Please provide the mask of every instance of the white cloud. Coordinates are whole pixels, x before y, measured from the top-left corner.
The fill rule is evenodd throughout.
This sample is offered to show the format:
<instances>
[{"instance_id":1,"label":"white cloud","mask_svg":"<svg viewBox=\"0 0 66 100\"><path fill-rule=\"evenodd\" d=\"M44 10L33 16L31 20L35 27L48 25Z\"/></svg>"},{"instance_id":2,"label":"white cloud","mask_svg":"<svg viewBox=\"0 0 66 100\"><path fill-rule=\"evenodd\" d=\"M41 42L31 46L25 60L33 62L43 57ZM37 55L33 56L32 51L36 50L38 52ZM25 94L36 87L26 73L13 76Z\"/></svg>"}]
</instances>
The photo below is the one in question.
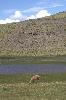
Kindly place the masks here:
<instances>
[{"instance_id":1,"label":"white cloud","mask_svg":"<svg viewBox=\"0 0 66 100\"><path fill-rule=\"evenodd\" d=\"M0 20L0 24L3 24L15 22L20 22L20 20L24 20L25 16L22 15L21 11L15 11L14 14L13 14L7 18L2 20Z\"/></svg>"},{"instance_id":2,"label":"white cloud","mask_svg":"<svg viewBox=\"0 0 66 100\"><path fill-rule=\"evenodd\" d=\"M59 4L55 4L57 3L53 4L52 3L52 7L58 7L63 6L65 5Z\"/></svg>"},{"instance_id":3,"label":"white cloud","mask_svg":"<svg viewBox=\"0 0 66 100\"><path fill-rule=\"evenodd\" d=\"M4 12L2 13L9 14L13 13L17 10L15 9L6 9L2 11Z\"/></svg>"},{"instance_id":4,"label":"white cloud","mask_svg":"<svg viewBox=\"0 0 66 100\"><path fill-rule=\"evenodd\" d=\"M38 11L43 9L43 7L34 7L27 9L21 12L28 13L32 13L30 12L34 13L32 12L38 12Z\"/></svg>"},{"instance_id":5,"label":"white cloud","mask_svg":"<svg viewBox=\"0 0 66 100\"><path fill-rule=\"evenodd\" d=\"M37 3L38 6L42 5L46 2L45 1L41 1Z\"/></svg>"},{"instance_id":6,"label":"white cloud","mask_svg":"<svg viewBox=\"0 0 66 100\"><path fill-rule=\"evenodd\" d=\"M65 5L61 3L60 0L51 1L47 0L43 0L39 2L38 1L37 6L42 6L44 8L42 9L50 8L61 7Z\"/></svg>"},{"instance_id":7,"label":"white cloud","mask_svg":"<svg viewBox=\"0 0 66 100\"><path fill-rule=\"evenodd\" d=\"M47 12L49 11L45 10L40 10L40 11L35 14L36 15L32 15L26 18L29 19L34 19L41 18L46 16L50 16L51 14Z\"/></svg>"},{"instance_id":8,"label":"white cloud","mask_svg":"<svg viewBox=\"0 0 66 100\"><path fill-rule=\"evenodd\" d=\"M14 14L12 14L9 18L13 20L21 20L19 21L23 20L21 21L25 20L27 16L26 16L21 12L23 11L15 11Z\"/></svg>"},{"instance_id":9,"label":"white cloud","mask_svg":"<svg viewBox=\"0 0 66 100\"><path fill-rule=\"evenodd\" d=\"M13 22L18 22L26 20L33 19L41 18L46 16L50 16L50 12L49 14L47 10L41 10L36 13L32 15L28 16L23 14L22 11L15 11L14 14L13 14L7 18L3 20L0 20L0 24L12 23Z\"/></svg>"},{"instance_id":10,"label":"white cloud","mask_svg":"<svg viewBox=\"0 0 66 100\"><path fill-rule=\"evenodd\" d=\"M40 11L36 14L36 18L41 18L46 16L50 16L50 12L49 14L47 10L42 10Z\"/></svg>"},{"instance_id":11,"label":"white cloud","mask_svg":"<svg viewBox=\"0 0 66 100\"><path fill-rule=\"evenodd\" d=\"M27 20L32 19L36 19L35 15L30 15L30 16L25 19Z\"/></svg>"},{"instance_id":12,"label":"white cloud","mask_svg":"<svg viewBox=\"0 0 66 100\"><path fill-rule=\"evenodd\" d=\"M22 11L15 11L15 13L9 17L11 18L9 19L21 19L23 16L21 12Z\"/></svg>"},{"instance_id":13,"label":"white cloud","mask_svg":"<svg viewBox=\"0 0 66 100\"><path fill-rule=\"evenodd\" d=\"M3 20L0 20L0 24L3 24L15 22L19 22L21 20L16 20L7 18Z\"/></svg>"}]
</instances>

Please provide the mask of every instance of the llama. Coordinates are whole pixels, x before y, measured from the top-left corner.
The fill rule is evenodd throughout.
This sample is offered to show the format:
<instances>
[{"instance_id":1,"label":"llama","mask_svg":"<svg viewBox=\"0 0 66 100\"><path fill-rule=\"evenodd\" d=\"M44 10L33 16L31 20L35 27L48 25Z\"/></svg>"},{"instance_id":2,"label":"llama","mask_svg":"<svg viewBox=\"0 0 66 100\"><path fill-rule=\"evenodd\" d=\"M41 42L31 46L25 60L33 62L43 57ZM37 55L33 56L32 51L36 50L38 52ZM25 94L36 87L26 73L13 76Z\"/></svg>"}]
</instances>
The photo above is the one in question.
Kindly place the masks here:
<instances>
[{"instance_id":1,"label":"llama","mask_svg":"<svg viewBox=\"0 0 66 100\"><path fill-rule=\"evenodd\" d=\"M36 75L32 76L30 81L29 82L29 83L33 83L38 80L40 80L40 76L39 75Z\"/></svg>"}]
</instances>

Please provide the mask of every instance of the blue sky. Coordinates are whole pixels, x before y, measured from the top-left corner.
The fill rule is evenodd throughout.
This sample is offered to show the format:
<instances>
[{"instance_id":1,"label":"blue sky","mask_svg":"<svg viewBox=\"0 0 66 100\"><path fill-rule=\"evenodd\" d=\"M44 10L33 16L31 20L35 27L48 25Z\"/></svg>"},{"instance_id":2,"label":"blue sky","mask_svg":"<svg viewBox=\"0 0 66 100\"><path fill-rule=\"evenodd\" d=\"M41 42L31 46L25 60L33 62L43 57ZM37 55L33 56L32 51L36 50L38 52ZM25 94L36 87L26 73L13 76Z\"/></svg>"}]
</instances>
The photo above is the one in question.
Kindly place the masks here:
<instances>
[{"instance_id":1,"label":"blue sky","mask_svg":"<svg viewBox=\"0 0 66 100\"><path fill-rule=\"evenodd\" d=\"M9 23L14 22L18 22L22 20L34 19L43 17L52 15L53 14L64 11L66 11L66 0L0 0L0 24Z\"/></svg>"}]
</instances>

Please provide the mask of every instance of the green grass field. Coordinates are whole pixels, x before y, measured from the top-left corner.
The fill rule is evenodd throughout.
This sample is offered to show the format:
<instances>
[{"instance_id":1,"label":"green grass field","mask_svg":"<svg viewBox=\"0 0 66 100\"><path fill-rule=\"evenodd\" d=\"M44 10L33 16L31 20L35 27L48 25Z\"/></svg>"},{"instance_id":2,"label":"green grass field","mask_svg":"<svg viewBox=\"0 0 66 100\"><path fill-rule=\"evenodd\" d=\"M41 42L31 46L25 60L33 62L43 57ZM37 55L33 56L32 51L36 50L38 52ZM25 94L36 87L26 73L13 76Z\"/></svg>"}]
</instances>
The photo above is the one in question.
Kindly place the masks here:
<instances>
[{"instance_id":1,"label":"green grass field","mask_svg":"<svg viewBox=\"0 0 66 100\"><path fill-rule=\"evenodd\" d=\"M1 73L0 78L0 100L66 100L66 73L59 73L61 74L56 73L58 74L40 74L41 78L40 81L33 83L29 84L29 81L32 75L33 74L18 74L6 75L2 75Z\"/></svg>"},{"instance_id":2,"label":"green grass field","mask_svg":"<svg viewBox=\"0 0 66 100\"><path fill-rule=\"evenodd\" d=\"M65 63L66 65L66 55L61 55L63 56L20 56L22 57L18 56L0 56L0 64L43 64L48 63L46 64L51 63Z\"/></svg>"}]
</instances>

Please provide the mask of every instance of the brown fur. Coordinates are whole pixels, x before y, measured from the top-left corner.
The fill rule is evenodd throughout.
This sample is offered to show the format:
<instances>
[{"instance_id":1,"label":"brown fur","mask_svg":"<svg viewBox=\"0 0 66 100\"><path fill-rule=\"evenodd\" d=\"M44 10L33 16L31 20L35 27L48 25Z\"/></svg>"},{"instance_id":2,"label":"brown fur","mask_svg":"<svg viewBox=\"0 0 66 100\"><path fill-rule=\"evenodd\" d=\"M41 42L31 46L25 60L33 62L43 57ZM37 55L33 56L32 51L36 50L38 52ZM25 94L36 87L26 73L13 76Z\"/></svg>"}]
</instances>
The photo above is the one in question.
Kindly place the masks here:
<instances>
[{"instance_id":1,"label":"brown fur","mask_svg":"<svg viewBox=\"0 0 66 100\"><path fill-rule=\"evenodd\" d=\"M32 76L30 81L28 82L31 83L32 83L38 80L40 80L40 76L39 75L36 75Z\"/></svg>"}]
</instances>

